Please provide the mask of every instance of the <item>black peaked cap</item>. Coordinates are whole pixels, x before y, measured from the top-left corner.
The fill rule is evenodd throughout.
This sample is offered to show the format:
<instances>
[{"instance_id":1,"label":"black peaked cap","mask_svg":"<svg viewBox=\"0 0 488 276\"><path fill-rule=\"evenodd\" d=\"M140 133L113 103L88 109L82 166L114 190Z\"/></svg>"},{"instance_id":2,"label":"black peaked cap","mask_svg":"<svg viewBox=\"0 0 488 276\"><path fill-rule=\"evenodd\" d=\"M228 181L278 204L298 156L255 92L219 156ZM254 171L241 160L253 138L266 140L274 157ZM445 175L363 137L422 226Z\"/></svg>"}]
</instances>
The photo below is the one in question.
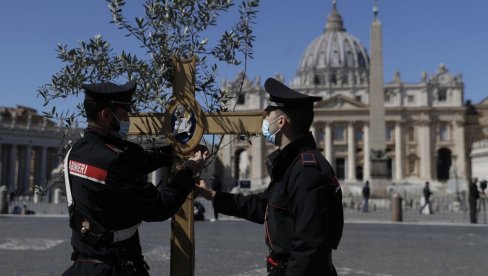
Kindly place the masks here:
<instances>
[{"instance_id":1,"label":"black peaked cap","mask_svg":"<svg viewBox=\"0 0 488 276\"><path fill-rule=\"evenodd\" d=\"M91 101L104 104L113 105L124 105L128 107L132 104L132 96L135 91L137 84L134 80L122 85L118 85L111 82L88 84L82 84L82 87L85 91L85 101Z\"/></svg>"},{"instance_id":2,"label":"black peaked cap","mask_svg":"<svg viewBox=\"0 0 488 276\"><path fill-rule=\"evenodd\" d=\"M279 81L273 78L268 78L265 82L264 87L266 91L269 95L269 104L264 111L269 111L273 109L288 109L309 110L313 110L313 103L322 99L322 97L313 96L305 95L291 89Z\"/></svg>"}]
</instances>

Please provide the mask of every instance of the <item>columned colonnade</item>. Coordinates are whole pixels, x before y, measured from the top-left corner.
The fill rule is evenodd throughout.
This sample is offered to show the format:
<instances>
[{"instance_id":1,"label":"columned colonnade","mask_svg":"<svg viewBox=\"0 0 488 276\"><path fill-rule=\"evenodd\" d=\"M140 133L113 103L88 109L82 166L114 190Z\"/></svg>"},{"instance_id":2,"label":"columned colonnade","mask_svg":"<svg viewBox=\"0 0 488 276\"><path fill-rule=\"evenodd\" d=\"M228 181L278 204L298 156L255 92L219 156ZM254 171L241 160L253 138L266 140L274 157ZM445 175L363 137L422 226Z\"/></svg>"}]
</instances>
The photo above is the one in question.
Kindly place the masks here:
<instances>
[{"instance_id":1,"label":"columned colonnade","mask_svg":"<svg viewBox=\"0 0 488 276\"><path fill-rule=\"evenodd\" d=\"M0 140L0 181L1 185L6 185L9 191L15 194L22 195L32 193L34 185L40 185L45 186L47 180L50 176L50 172L60 163L60 158L57 156L58 148L52 146L34 145L18 143L6 143Z\"/></svg>"},{"instance_id":2,"label":"columned colonnade","mask_svg":"<svg viewBox=\"0 0 488 276\"><path fill-rule=\"evenodd\" d=\"M336 158L345 158L345 166L344 181L349 182L365 181L371 178L369 174L371 165L370 159L369 140L369 121L320 121L320 119L315 121L311 128L317 143L318 147L323 149L323 153L325 157L337 171ZM386 147L391 148L387 155L392 160L392 179L399 181L409 176L415 176L420 178L429 179L435 178L433 165L435 153L434 145L436 134L432 123L426 121L414 122L415 128L415 133L412 141L408 141L406 123L402 120L386 122L393 127L388 130L393 132L387 141ZM417 155L419 164L416 165L421 169L416 175L407 175L406 168L408 145L413 145L416 150L410 153ZM454 124L454 132L461 133L462 124ZM362 179L357 179L357 168L362 166ZM344 132L341 136L333 133L338 129ZM361 131L363 135L356 135L356 131ZM462 167L465 165L459 163L457 167ZM455 145L455 149L463 147ZM342 126L336 129L335 126Z\"/></svg>"},{"instance_id":3,"label":"columned colonnade","mask_svg":"<svg viewBox=\"0 0 488 276\"><path fill-rule=\"evenodd\" d=\"M46 186L46 182L51 176L51 171L61 163L61 157L59 153L63 137L71 137L71 131L63 134L61 127L48 119L39 115L35 109L21 106L15 107L0 107L0 186L5 185L10 193L14 195L31 195L34 190L34 185Z\"/></svg>"}]
</instances>

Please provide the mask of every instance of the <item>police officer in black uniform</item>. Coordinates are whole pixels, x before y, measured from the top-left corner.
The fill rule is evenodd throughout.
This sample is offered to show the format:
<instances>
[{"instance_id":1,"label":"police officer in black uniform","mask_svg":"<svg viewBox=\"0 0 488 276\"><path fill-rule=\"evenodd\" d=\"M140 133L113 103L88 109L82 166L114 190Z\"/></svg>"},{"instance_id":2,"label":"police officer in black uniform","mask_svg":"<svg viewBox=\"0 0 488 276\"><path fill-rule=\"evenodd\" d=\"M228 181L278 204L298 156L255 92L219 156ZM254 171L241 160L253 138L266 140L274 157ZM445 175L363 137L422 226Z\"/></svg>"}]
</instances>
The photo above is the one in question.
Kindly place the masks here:
<instances>
[{"instance_id":1,"label":"police officer in black uniform","mask_svg":"<svg viewBox=\"0 0 488 276\"><path fill-rule=\"evenodd\" d=\"M83 85L85 92L84 106L88 123L84 136L75 143L67 154L65 160L65 178L72 234L71 243L74 250L72 257L74 264L62 275L148 275L148 267L143 258L137 229L142 221L163 221L174 215L195 185L193 176L200 170L204 163L204 153L200 152L194 154L166 187L157 187L144 180L147 174L164 166L171 166L172 152L170 147L155 148L146 151L138 145L125 140L129 127L129 114L132 95L136 88L136 82L130 82L124 85L117 85L109 82Z\"/></svg>"},{"instance_id":2,"label":"police officer in black uniform","mask_svg":"<svg viewBox=\"0 0 488 276\"><path fill-rule=\"evenodd\" d=\"M313 118L313 103L322 98L308 96L294 91L275 79L270 78L265 81L265 89L268 93L270 102L263 120L263 135L267 141L280 147L269 156L266 163L271 180L265 192L246 196L214 191L200 186L203 196L214 201L217 211L224 214L240 217L256 223L264 224L266 240L270 253L267 259L268 275L285 275L289 276L310 275L337 275L332 263L331 250L337 248L342 235L343 225L342 192L333 169L317 148L314 138L309 131Z\"/></svg>"},{"instance_id":3,"label":"police officer in black uniform","mask_svg":"<svg viewBox=\"0 0 488 276\"><path fill-rule=\"evenodd\" d=\"M477 222L477 209L478 204L477 203L480 197L480 195L477 184L478 180L479 179L475 177L470 182L468 187L469 197L470 218L470 223L476 224Z\"/></svg>"}]
</instances>

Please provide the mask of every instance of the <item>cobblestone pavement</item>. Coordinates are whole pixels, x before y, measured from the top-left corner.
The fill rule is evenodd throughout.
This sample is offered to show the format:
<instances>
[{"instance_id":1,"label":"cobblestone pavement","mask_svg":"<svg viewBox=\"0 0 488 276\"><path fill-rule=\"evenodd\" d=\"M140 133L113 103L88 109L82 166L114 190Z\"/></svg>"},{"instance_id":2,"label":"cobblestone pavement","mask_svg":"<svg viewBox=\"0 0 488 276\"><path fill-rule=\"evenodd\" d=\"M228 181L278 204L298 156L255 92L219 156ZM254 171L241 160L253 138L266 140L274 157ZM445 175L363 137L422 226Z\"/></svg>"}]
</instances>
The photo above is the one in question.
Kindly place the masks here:
<instances>
[{"instance_id":1,"label":"cobblestone pavement","mask_svg":"<svg viewBox=\"0 0 488 276\"><path fill-rule=\"evenodd\" d=\"M437 223L390 223L386 221L372 223L349 218L345 226L344 235L339 250L334 253L334 262L340 275L488 275L487 249L488 245L488 228L484 225L468 225ZM60 275L71 263L69 259L70 251L67 217L13 216L2 216L0 220L0 275L14 276ZM267 250L264 244L263 226L248 222L225 218L217 222L197 221L195 225L196 241L196 258L195 275L209 275L244 276L265 275L264 260ZM144 255L151 268L151 275L169 275L170 252L170 222L158 223L143 223L140 230Z\"/></svg>"}]
</instances>

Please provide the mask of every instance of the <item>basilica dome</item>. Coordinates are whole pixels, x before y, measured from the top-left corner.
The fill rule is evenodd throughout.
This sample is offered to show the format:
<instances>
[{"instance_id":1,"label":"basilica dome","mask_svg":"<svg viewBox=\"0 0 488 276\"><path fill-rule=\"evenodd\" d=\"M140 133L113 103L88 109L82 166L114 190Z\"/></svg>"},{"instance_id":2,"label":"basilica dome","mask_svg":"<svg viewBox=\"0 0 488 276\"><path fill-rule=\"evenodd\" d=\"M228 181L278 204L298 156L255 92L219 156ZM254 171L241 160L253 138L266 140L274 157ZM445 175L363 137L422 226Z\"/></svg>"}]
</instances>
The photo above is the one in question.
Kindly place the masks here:
<instances>
[{"instance_id":1,"label":"basilica dome","mask_svg":"<svg viewBox=\"0 0 488 276\"><path fill-rule=\"evenodd\" d=\"M369 64L369 57L366 49L356 37L346 32L342 18L337 9L334 3L333 8L329 16L323 33L312 41L306 49L303 55L295 78L293 82L294 86L322 85L343 86L352 86L356 85L367 84L368 80Z\"/></svg>"}]
</instances>

